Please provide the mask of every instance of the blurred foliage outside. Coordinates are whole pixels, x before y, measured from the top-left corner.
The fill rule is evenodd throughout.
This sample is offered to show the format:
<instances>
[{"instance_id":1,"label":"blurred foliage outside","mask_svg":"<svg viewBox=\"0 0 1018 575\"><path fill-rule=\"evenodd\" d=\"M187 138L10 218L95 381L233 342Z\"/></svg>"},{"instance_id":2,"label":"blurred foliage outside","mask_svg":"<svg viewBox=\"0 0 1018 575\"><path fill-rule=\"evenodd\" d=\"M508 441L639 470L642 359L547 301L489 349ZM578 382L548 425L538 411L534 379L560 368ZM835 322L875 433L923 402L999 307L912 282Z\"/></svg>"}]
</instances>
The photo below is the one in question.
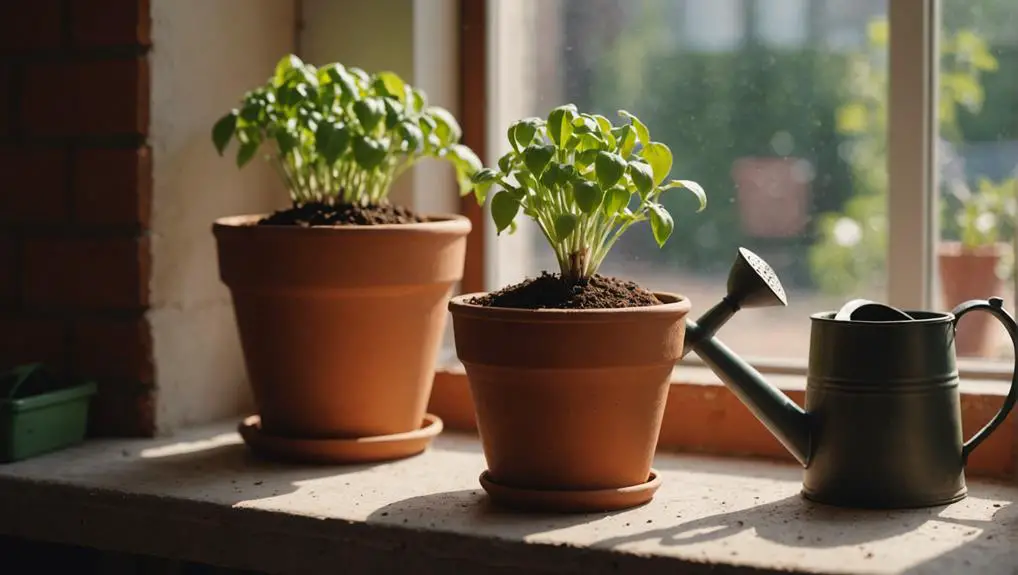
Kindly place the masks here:
<instances>
[{"instance_id":1,"label":"blurred foliage outside","mask_svg":"<svg viewBox=\"0 0 1018 575\"><path fill-rule=\"evenodd\" d=\"M882 281L886 259L886 196L887 20L873 19L867 26L868 45L852 51L834 51L813 36L797 47L773 48L748 34L737 48L722 52L694 51L677 43L662 0L645 0L598 57L587 81L570 83L566 97L584 108L610 116L623 107L640 116L674 152L673 172L701 182L709 197L708 209L698 214L683 202L696 201L681 194L663 198L676 217L674 237L659 251L649 234L632 234L620 241L620 251L638 252L642 259L707 274L725 274L737 245L769 246L787 254L788 265L778 271L787 284L841 293ZM1018 51L1013 44L992 47L976 30L990 29L992 35L1008 34L1005 0L986 0L980 22L972 21L972 13L946 2L941 47L940 139L948 144L1018 140L1018 73ZM804 159L811 167L809 222L805 232L788 238L748 238L742 228L731 167L738 158L784 156ZM945 238L960 238L973 210L1013 210L1013 202L989 201L988 197L1007 195L1008 184L968 175L959 180L942 177L943 232ZM962 204L969 185L989 193L980 204ZM1000 228L998 239L1009 240L1010 228ZM562 54L566 67L576 55L567 50Z\"/></svg>"}]
</instances>

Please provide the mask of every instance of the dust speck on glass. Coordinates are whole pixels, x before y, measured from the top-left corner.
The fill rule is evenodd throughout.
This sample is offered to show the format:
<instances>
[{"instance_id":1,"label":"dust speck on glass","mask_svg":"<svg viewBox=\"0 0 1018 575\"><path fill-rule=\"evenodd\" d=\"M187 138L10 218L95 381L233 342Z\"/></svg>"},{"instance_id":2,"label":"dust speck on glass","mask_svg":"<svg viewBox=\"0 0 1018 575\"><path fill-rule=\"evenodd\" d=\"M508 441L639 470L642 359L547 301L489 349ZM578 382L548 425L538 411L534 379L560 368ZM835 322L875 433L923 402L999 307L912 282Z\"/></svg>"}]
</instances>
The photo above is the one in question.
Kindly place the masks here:
<instances>
[{"instance_id":1,"label":"dust speck on glass","mask_svg":"<svg viewBox=\"0 0 1018 575\"><path fill-rule=\"evenodd\" d=\"M725 331L725 343L744 356L804 360L809 349L810 313L837 309L852 297L886 301L887 212L888 41L888 0L517 0L491 3L493 39L489 65L494 80L488 129L497 136L519 117L545 116L553 107L567 102L612 118L620 108L638 115L674 153L672 174L700 182L710 198L707 209L697 214L692 195L677 194L661 198L676 219L673 235L663 249L658 247L649 229L634 229L620 239L599 272L635 281L650 289L681 292L701 311L724 296L727 271L739 246L746 246L773 267L787 291L788 306L762 309L735 317ZM986 245L1012 242L1018 133L1018 3L1013 0L941 0L940 107L937 114L942 244ZM523 221L517 234L497 238L498 266L488 287L495 289L558 267L538 230ZM999 293L1013 310L1012 250L1003 250L983 298ZM983 357L1005 359L1013 354L1003 330ZM504 153L504 137L494 137L485 162ZM951 309L958 301L940 301L938 309Z\"/></svg>"}]
</instances>

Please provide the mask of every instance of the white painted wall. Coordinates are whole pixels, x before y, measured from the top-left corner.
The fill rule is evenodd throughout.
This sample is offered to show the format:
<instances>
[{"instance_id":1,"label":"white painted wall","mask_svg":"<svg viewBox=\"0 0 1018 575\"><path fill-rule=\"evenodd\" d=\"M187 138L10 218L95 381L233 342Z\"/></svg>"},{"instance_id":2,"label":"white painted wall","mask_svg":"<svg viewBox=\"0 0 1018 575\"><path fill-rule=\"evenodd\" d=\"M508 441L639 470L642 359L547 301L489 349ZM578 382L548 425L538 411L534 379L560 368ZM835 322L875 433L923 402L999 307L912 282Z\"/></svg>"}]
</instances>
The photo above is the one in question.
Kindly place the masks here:
<instances>
[{"instance_id":1,"label":"white painted wall","mask_svg":"<svg viewBox=\"0 0 1018 575\"><path fill-rule=\"evenodd\" d=\"M288 198L274 171L264 163L254 161L239 172L231 155L220 159L211 144L210 131L214 121L236 104L246 91L266 81L278 59L295 48L296 12L294 0L152 0L151 105L150 144L153 150L153 187L151 309L149 314L153 335L158 400L157 425L162 434L181 426L235 415L250 409L250 398L228 290L220 283L211 224L215 218L226 215L267 211L285 205Z\"/></svg>"}]
</instances>

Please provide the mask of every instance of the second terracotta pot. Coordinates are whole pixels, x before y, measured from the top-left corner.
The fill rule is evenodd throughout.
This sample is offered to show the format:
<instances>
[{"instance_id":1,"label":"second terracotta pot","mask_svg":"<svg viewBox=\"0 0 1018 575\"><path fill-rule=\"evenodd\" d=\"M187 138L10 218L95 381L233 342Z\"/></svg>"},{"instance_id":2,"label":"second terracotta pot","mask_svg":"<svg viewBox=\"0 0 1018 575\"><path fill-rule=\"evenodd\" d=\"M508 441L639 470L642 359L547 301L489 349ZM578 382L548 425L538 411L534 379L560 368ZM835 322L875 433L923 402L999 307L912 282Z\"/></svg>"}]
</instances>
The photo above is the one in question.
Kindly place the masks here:
<instances>
[{"instance_id":1,"label":"second terracotta pot","mask_svg":"<svg viewBox=\"0 0 1018 575\"><path fill-rule=\"evenodd\" d=\"M689 300L675 294L656 294L665 304L645 307L599 310L529 310L486 307L469 303L477 294L467 294L450 300L457 354L465 367L477 413L477 422L491 481L520 490L555 491L589 491L621 489L648 483L674 364L681 356L685 326L684 320L690 309Z\"/></svg>"},{"instance_id":2,"label":"second terracotta pot","mask_svg":"<svg viewBox=\"0 0 1018 575\"><path fill-rule=\"evenodd\" d=\"M975 248L964 248L960 242L942 242L938 250L938 262L943 301L942 305L948 310L965 301L972 299L980 299L1003 294L1004 282L996 275L996 268L1003 252L1010 247L1007 243L1001 243ZM955 342L957 354L961 357L971 357L988 358L994 356L998 326L990 314L972 314L958 323Z\"/></svg>"},{"instance_id":3,"label":"second terracotta pot","mask_svg":"<svg viewBox=\"0 0 1018 575\"><path fill-rule=\"evenodd\" d=\"M353 439L406 433L422 427L434 375L434 369L447 318L447 302L454 284L462 277L467 235L472 225L464 216L436 216L426 223L367 226L332 226L312 227L255 225L260 216L221 218L214 223L221 277L232 295L243 353L262 431L274 437L309 439Z\"/></svg>"}]
</instances>

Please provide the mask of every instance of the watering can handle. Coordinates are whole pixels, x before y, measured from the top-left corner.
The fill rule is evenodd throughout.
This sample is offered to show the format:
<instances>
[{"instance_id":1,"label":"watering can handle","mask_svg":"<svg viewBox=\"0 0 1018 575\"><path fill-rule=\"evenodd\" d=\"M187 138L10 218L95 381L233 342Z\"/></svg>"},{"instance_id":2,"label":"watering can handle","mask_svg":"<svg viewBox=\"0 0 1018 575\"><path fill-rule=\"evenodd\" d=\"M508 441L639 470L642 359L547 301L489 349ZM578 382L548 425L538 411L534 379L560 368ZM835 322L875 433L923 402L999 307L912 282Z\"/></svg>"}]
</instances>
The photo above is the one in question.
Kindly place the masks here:
<instances>
[{"instance_id":1,"label":"watering can handle","mask_svg":"<svg viewBox=\"0 0 1018 575\"><path fill-rule=\"evenodd\" d=\"M980 444L1004 421L1016 402L1018 390L1018 349L1018 325L1015 320L1003 307L1003 300L998 297L992 297L987 300L969 300L958 305L952 312L955 317L954 322L955 327L965 313L972 311L980 310L988 312L1004 325L1012 341L1014 347L1016 362L1012 375L1011 386L1003 405L993 419L967 441L963 445L962 453L963 461L967 460L972 451Z\"/></svg>"}]
</instances>

